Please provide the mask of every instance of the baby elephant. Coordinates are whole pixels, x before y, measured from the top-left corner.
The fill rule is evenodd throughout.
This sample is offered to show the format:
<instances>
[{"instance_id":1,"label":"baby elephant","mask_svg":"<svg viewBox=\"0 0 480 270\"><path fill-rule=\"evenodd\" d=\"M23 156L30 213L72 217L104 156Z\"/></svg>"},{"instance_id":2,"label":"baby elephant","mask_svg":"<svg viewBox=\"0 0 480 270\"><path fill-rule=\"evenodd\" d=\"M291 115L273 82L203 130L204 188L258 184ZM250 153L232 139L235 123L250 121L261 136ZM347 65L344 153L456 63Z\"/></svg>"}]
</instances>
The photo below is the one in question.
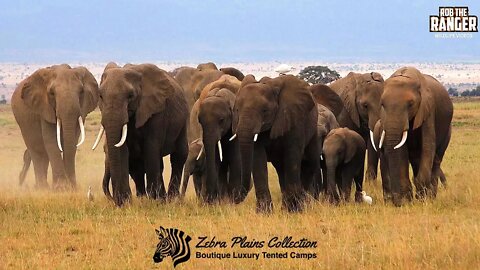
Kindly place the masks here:
<instances>
[{"instance_id":1,"label":"baby elephant","mask_svg":"<svg viewBox=\"0 0 480 270\"><path fill-rule=\"evenodd\" d=\"M365 201L371 203L371 198L365 194L362 190L364 166L366 146L362 137L354 131L347 128L336 128L329 132L323 144L323 153L327 169L327 196L330 202L338 204L341 196L342 200L349 201L351 190L352 180L354 180L356 188L355 201L360 202ZM340 192L340 197L337 191L337 185Z\"/></svg>"}]
</instances>

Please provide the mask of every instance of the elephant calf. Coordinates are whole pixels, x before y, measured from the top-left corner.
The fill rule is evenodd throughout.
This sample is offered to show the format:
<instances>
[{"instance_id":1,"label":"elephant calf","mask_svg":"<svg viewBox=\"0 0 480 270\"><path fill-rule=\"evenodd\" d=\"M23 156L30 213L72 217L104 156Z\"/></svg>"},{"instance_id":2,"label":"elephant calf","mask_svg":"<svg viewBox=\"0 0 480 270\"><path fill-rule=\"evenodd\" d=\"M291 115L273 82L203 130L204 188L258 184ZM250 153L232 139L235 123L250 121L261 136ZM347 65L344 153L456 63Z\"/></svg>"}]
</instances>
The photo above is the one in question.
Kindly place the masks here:
<instances>
[{"instance_id":1,"label":"elephant calf","mask_svg":"<svg viewBox=\"0 0 480 270\"><path fill-rule=\"evenodd\" d=\"M355 202L361 202L363 197L362 195L363 175L365 158L365 154L366 147L363 138L356 132L347 128L338 128L331 131L325 139L323 146L323 153L327 170L327 195L331 203L339 203L340 197L337 191L337 185L343 201L349 201L351 191L352 179L355 181L356 190L355 197Z\"/></svg>"}]
</instances>

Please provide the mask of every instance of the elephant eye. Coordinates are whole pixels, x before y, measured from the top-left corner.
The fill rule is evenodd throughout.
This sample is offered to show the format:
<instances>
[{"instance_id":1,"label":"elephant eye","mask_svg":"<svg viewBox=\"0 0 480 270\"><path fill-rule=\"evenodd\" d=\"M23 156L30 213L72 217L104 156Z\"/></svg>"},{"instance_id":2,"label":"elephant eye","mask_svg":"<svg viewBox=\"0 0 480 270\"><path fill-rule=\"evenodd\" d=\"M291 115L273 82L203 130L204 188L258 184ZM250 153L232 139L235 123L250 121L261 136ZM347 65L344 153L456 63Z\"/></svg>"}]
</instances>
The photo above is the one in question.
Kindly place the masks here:
<instances>
[{"instance_id":1,"label":"elephant eye","mask_svg":"<svg viewBox=\"0 0 480 270\"><path fill-rule=\"evenodd\" d=\"M103 99L103 97L101 93L99 96L99 97L102 101Z\"/></svg>"},{"instance_id":2,"label":"elephant eye","mask_svg":"<svg viewBox=\"0 0 480 270\"><path fill-rule=\"evenodd\" d=\"M363 106L366 110L368 108L368 104L367 103L363 103Z\"/></svg>"}]
</instances>

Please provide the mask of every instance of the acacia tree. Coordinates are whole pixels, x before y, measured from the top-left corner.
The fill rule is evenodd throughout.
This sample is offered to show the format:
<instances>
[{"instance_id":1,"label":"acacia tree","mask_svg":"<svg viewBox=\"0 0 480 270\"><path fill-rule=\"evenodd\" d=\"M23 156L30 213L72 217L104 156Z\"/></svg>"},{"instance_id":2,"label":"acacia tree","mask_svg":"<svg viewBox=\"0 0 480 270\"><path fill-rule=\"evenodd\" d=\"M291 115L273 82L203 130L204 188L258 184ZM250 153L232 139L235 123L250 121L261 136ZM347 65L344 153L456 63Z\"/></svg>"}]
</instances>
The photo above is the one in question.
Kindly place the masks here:
<instances>
[{"instance_id":1,"label":"acacia tree","mask_svg":"<svg viewBox=\"0 0 480 270\"><path fill-rule=\"evenodd\" d=\"M297 76L302 79L311 84L326 84L341 78L338 72L334 70L329 69L327 66L309 66L307 67L306 67L302 70L300 72Z\"/></svg>"}]
</instances>

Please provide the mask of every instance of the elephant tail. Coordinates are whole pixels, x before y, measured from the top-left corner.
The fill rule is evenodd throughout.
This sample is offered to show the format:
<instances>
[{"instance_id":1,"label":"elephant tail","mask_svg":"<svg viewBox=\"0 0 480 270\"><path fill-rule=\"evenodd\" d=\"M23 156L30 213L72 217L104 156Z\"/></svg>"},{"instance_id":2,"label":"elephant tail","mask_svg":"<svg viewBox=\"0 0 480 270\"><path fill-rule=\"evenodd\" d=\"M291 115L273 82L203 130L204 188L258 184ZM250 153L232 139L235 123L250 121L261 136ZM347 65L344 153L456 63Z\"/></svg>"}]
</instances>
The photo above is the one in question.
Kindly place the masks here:
<instances>
[{"instance_id":1,"label":"elephant tail","mask_svg":"<svg viewBox=\"0 0 480 270\"><path fill-rule=\"evenodd\" d=\"M27 148L24 152L23 159L24 163L21 171L19 175L19 186L22 186L25 180L26 176L27 173L31 163L31 157Z\"/></svg>"}]
</instances>

